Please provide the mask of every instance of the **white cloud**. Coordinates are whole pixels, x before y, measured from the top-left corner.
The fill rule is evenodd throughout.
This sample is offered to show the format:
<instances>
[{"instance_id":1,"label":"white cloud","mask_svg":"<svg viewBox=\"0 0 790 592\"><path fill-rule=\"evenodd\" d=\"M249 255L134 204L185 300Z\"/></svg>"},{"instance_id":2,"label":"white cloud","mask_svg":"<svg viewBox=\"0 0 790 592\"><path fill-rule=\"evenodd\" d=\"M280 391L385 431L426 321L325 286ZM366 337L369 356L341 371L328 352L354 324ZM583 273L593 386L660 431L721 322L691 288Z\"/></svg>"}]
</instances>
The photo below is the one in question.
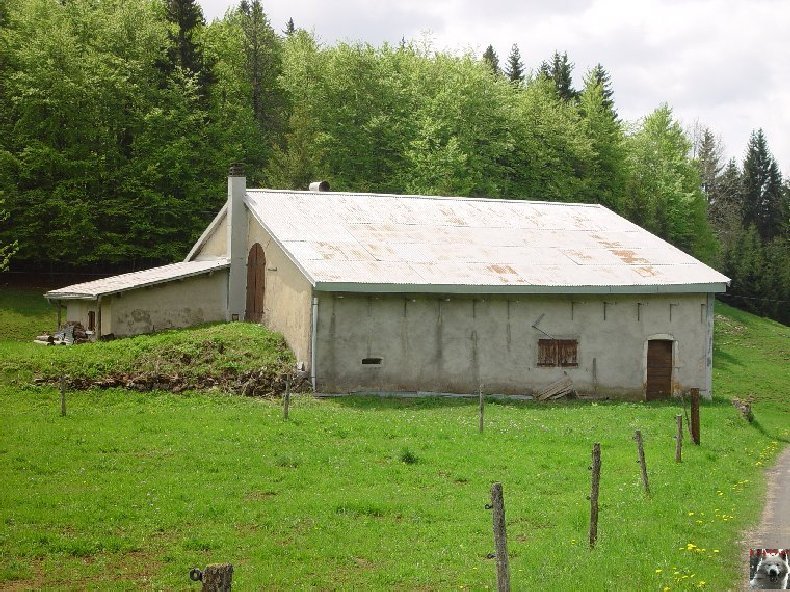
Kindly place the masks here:
<instances>
[{"instance_id":1,"label":"white cloud","mask_svg":"<svg viewBox=\"0 0 790 592\"><path fill-rule=\"evenodd\" d=\"M741 160L751 131L762 126L783 171L790 177L790 73L786 70L790 49L790 3L785 0L526 0L402 0L398 2L355 0L266 0L263 5L276 29L282 29L288 17L293 17L297 26L311 30L328 44L337 40L397 43L401 38L414 39L429 29L438 47L462 51L471 48L480 53L491 42L504 63L513 43L518 43L526 67L535 68L556 50L567 52L575 67L577 85L585 71L600 61L612 76L617 108L623 117L636 120L667 101L686 125L699 121L721 135L728 153ZM221 16L232 3L225 0L200 0L208 19Z\"/></svg>"}]
</instances>

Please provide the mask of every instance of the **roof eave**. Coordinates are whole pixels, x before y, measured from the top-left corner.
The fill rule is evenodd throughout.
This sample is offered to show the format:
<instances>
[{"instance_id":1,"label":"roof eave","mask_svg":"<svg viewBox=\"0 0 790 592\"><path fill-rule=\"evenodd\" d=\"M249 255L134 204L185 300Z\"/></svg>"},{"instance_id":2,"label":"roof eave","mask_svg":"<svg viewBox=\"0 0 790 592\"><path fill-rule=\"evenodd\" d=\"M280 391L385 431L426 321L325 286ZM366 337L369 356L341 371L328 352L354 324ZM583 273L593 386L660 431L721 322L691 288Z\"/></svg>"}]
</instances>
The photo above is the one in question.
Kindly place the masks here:
<instances>
[{"instance_id":1,"label":"roof eave","mask_svg":"<svg viewBox=\"0 0 790 592\"><path fill-rule=\"evenodd\" d=\"M530 285L467 285L445 284L393 284L336 282L315 282L314 287L316 291L339 292L407 293L478 294L482 293L501 294L608 294L612 293L633 294L656 293L713 293L726 291L727 283L664 284L658 285L610 285L588 286L552 286Z\"/></svg>"},{"instance_id":2,"label":"roof eave","mask_svg":"<svg viewBox=\"0 0 790 592\"><path fill-rule=\"evenodd\" d=\"M44 294L44 298L50 301L75 300L87 300L92 301L97 299L98 294L81 293L66 293L48 292Z\"/></svg>"}]
</instances>

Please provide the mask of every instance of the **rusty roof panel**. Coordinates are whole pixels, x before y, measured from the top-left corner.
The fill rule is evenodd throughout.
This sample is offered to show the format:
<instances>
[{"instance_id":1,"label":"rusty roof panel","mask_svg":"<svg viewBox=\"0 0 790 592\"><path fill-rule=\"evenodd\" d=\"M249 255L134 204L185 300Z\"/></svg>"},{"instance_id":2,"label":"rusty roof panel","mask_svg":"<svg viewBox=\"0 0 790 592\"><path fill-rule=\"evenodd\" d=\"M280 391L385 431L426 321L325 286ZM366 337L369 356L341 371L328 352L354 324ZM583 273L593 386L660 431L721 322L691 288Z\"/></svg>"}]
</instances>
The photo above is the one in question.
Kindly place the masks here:
<instances>
[{"instance_id":1,"label":"rusty roof panel","mask_svg":"<svg viewBox=\"0 0 790 592\"><path fill-rule=\"evenodd\" d=\"M542 287L581 289L597 287L681 286L685 284L717 290L729 281L726 277L600 205L535 202L510 200L262 190L248 190L247 203L254 216L264 225L314 284L342 286L347 289L370 286L396 291L437 286L450 292L456 287L496 288L537 290Z\"/></svg>"}]
</instances>

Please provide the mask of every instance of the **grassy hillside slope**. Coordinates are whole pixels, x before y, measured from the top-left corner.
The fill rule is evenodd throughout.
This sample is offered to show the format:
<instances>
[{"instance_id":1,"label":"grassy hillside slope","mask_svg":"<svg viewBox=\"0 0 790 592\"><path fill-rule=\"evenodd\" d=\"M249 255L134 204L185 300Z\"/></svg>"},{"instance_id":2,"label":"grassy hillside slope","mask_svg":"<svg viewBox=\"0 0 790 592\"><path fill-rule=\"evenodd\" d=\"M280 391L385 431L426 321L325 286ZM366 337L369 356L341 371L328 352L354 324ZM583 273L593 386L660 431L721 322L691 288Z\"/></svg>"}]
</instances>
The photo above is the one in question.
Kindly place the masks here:
<instances>
[{"instance_id":1,"label":"grassy hillside slope","mask_svg":"<svg viewBox=\"0 0 790 592\"><path fill-rule=\"evenodd\" d=\"M491 589L495 583L490 511L485 508L493 480L504 482L513 587L517 589L662 590L734 589L747 566L738 543L739 533L758 518L763 470L790 436L785 368L788 354L786 327L720 306L715 361L715 399L702 407L702 447L685 444L683 464L674 463L675 414L684 412L676 403L487 403L485 434L477 434L477 404L455 400L387 400L359 397L323 402L299 395L286 422L277 401L195 392L177 394L110 389L69 392L67 417L59 417L59 393L51 387L22 385L19 370L0 387L0 463L5 467L0 492L0 588L186 589L189 568L226 560L235 565L234 584L240 589ZM590 448L601 441L603 458L599 544L592 552L587 547ZM641 493L633 434L637 428L644 434L652 497ZM723 395L754 395L756 424L745 423ZM111 344L100 344L89 357L100 358ZM27 344L4 344L8 353Z\"/></svg>"}]
</instances>

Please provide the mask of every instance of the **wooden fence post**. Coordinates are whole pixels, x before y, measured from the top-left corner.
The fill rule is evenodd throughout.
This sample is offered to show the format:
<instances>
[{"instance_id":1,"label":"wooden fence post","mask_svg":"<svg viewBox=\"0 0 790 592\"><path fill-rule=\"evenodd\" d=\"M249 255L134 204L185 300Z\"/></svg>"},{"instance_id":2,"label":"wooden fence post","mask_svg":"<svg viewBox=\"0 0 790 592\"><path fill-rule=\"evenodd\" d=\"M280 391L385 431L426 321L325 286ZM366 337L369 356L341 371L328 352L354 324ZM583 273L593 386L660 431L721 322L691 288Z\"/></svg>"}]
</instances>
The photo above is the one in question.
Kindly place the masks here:
<instances>
[{"instance_id":1,"label":"wooden fence post","mask_svg":"<svg viewBox=\"0 0 790 592\"><path fill-rule=\"evenodd\" d=\"M595 443L592 450L592 464L591 468L592 472L590 501L591 505L590 518L589 539L590 549L594 548L597 540L598 512L598 501L601 463L600 448L600 443Z\"/></svg>"},{"instance_id":2,"label":"wooden fence post","mask_svg":"<svg viewBox=\"0 0 790 592\"><path fill-rule=\"evenodd\" d=\"M480 385L479 390L479 433L483 434L484 428L484 407L485 403L484 398L482 391L482 387Z\"/></svg>"},{"instance_id":3,"label":"wooden fence post","mask_svg":"<svg viewBox=\"0 0 790 592\"><path fill-rule=\"evenodd\" d=\"M676 442L675 459L676 463L681 463L683 433L682 426L682 414L676 415L677 431L675 438Z\"/></svg>"},{"instance_id":4,"label":"wooden fence post","mask_svg":"<svg viewBox=\"0 0 790 592\"><path fill-rule=\"evenodd\" d=\"M202 575L202 592L231 592L233 568L231 563L219 563L207 565Z\"/></svg>"},{"instance_id":5,"label":"wooden fence post","mask_svg":"<svg viewBox=\"0 0 790 592\"><path fill-rule=\"evenodd\" d=\"M61 416L66 416L66 379L65 375L61 374L60 379L60 394L61 412Z\"/></svg>"},{"instance_id":6,"label":"wooden fence post","mask_svg":"<svg viewBox=\"0 0 790 592\"><path fill-rule=\"evenodd\" d=\"M692 439L695 445L700 445L700 394L698 388L690 388L691 396L691 427Z\"/></svg>"},{"instance_id":7,"label":"wooden fence post","mask_svg":"<svg viewBox=\"0 0 790 592\"><path fill-rule=\"evenodd\" d=\"M287 420L289 416L290 392L290 376L288 373L286 376L286 383L285 392L283 400L283 415L285 420Z\"/></svg>"},{"instance_id":8,"label":"wooden fence post","mask_svg":"<svg viewBox=\"0 0 790 592\"><path fill-rule=\"evenodd\" d=\"M497 482L493 484L491 492L491 503L493 510L493 527L496 555L497 577L497 588L498 592L510 592L510 586L509 559L508 557L506 533L505 510L502 484Z\"/></svg>"},{"instance_id":9,"label":"wooden fence post","mask_svg":"<svg viewBox=\"0 0 790 592\"><path fill-rule=\"evenodd\" d=\"M642 482L645 493L649 496L650 492L645 457L644 452L642 435L640 430L635 431L635 439L637 443L638 455L638 461L640 465Z\"/></svg>"}]
</instances>

